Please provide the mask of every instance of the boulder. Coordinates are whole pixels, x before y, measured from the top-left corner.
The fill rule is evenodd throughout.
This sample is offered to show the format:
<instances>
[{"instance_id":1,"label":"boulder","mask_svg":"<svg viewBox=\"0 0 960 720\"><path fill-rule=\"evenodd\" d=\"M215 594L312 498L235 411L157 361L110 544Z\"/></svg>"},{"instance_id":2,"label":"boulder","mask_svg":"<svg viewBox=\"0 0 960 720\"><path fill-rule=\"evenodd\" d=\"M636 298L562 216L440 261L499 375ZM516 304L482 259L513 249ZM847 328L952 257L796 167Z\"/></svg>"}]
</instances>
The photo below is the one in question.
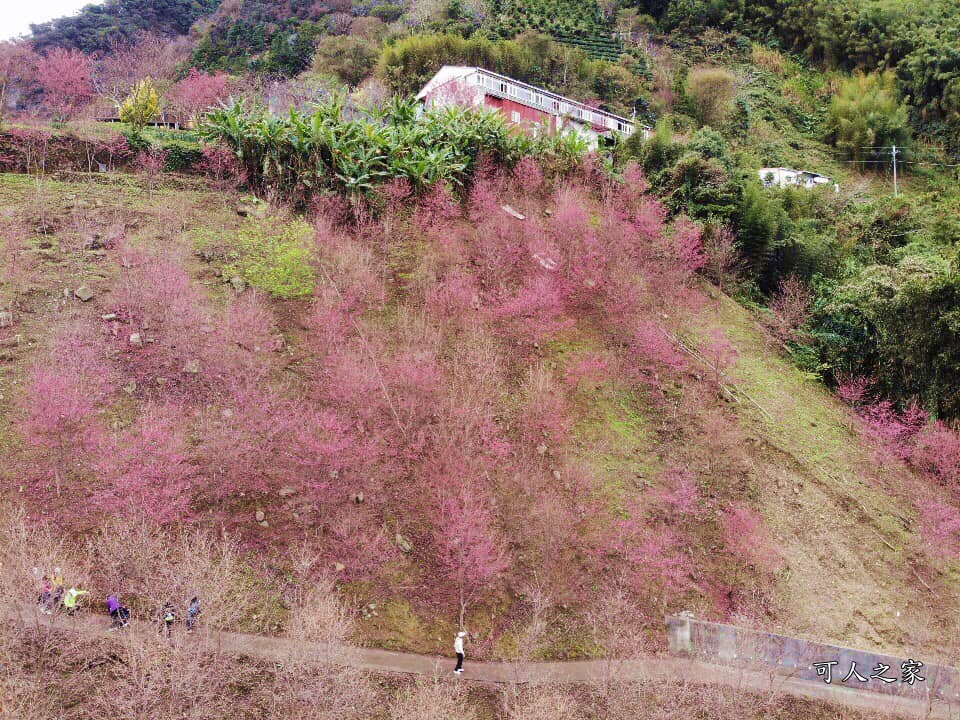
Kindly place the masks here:
<instances>
[{"instance_id":1,"label":"boulder","mask_svg":"<svg viewBox=\"0 0 960 720\"><path fill-rule=\"evenodd\" d=\"M405 553L409 553L413 551L413 545L411 541L400 533L397 533L395 539L396 544L401 551Z\"/></svg>"},{"instance_id":2,"label":"boulder","mask_svg":"<svg viewBox=\"0 0 960 720\"><path fill-rule=\"evenodd\" d=\"M11 311L0 311L0 328L9 327L13 326L13 315Z\"/></svg>"},{"instance_id":3,"label":"boulder","mask_svg":"<svg viewBox=\"0 0 960 720\"><path fill-rule=\"evenodd\" d=\"M94 296L93 292L87 285L82 285L74 291L74 296L83 302L87 302L91 300Z\"/></svg>"},{"instance_id":4,"label":"boulder","mask_svg":"<svg viewBox=\"0 0 960 720\"><path fill-rule=\"evenodd\" d=\"M134 333L129 336L129 341L131 345L138 347L143 347L143 339L139 333Z\"/></svg>"},{"instance_id":5,"label":"boulder","mask_svg":"<svg viewBox=\"0 0 960 720\"><path fill-rule=\"evenodd\" d=\"M547 446L543 444L541 444L536 447L536 451L538 455L542 455L541 456L546 454L548 450Z\"/></svg>"},{"instance_id":6,"label":"boulder","mask_svg":"<svg viewBox=\"0 0 960 720\"><path fill-rule=\"evenodd\" d=\"M133 380L126 384L122 387L123 392L129 395L133 395L137 389L137 384L135 380Z\"/></svg>"},{"instance_id":7,"label":"boulder","mask_svg":"<svg viewBox=\"0 0 960 720\"><path fill-rule=\"evenodd\" d=\"M191 359L186 362L183 369L183 372L189 374L198 374L200 370L200 361L197 359Z\"/></svg>"},{"instance_id":8,"label":"boulder","mask_svg":"<svg viewBox=\"0 0 960 720\"><path fill-rule=\"evenodd\" d=\"M242 293L246 287L246 283L242 277L238 276L234 276L229 280L230 284L237 293Z\"/></svg>"},{"instance_id":9,"label":"boulder","mask_svg":"<svg viewBox=\"0 0 960 720\"><path fill-rule=\"evenodd\" d=\"M343 563L337 562L335 563L334 564L334 568L335 572L342 572L344 571L346 567Z\"/></svg>"},{"instance_id":10,"label":"boulder","mask_svg":"<svg viewBox=\"0 0 960 720\"><path fill-rule=\"evenodd\" d=\"M294 487L286 486L280 489L278 494L282 498L286 498L295 495L297 491Z\"/></svg>"},{"instance_id":11,"label":"boulder","mask_svg":"<svg viewBox=\"0 0 960 720\"><path fill-rule=\"evenodd\" d=\"M262 510L257 510L255 515L257 522L260 522L264 521L265 517L265 512Z\"/></svg>"},{"instance_id":12,"label":"boulder","mask_svg":"<svg viewBox=\"0 0 960 720\"><path fill-rule=\"evenodd\" d=\"M354 503L359 505L364 503L364 494L361 492L357 492L359 493L354 494L352 498Z\"/></svg>"}]
</instances>

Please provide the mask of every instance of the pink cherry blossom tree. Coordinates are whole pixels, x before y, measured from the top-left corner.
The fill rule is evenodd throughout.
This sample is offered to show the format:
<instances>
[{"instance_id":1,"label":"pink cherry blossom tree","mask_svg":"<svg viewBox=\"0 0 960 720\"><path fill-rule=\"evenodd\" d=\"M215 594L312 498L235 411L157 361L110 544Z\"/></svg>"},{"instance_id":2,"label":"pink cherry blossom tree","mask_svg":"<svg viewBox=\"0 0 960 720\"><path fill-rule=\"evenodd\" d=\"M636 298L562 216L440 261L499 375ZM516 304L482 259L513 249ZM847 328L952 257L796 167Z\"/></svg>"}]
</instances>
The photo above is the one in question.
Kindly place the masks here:
<instances>
[{"instance_id":1,"label":"pink cherry blossom tree","mask_svg":"<svg viewBox=\"0 0 960 720\"><path fill-rule=\"evenodd\" d=\"M99 445L102 434L96 408L104 393L103 389L111 374L95 348L92 332L85 326L80 326L58 339L49 358L39 363L31 370L25 396L27 419L25 428L28 441L46 454L58 497L62 492L62 485L77 465L82 463L88 452Z\"/></svg>"},{"instance_id":2,"label":"pink cherry blossom tree","mask_svg":"<svg viewBox=\"0 0 960 720\"><path fill-rule=\"evenodd\" d=\"M37 78L44 91L46 105L52 110L56 122L65 122L87 101L92 97L93 91L91 62L85 55L77 50L67 50L56 47L38 61Z\"/></svg>"},{"instance_id":3,"label":"pink cherry blossom tree","mask_svg":"<svg viewBox=\"0 0 960 720\"><path fill-rule=\"evenodd\" d=\"M188 122L195 122L200 115L219 101L227 98L229 77L223 73L210 74L192 67L187 75L172 88L168 97L170 103Z\"/></svg>"},{"instance_id":4,"label":"pink cherry blossom tree","mask_svg":"<svg viewBox=\"0 0 960 720\"><path fill-rule=\"evenodd\" d=\"M175 404L162 406L148 404L129 428L113 434L100 457L97 467L103 486L98 494L98 502L103 510L109 512L136 513L160 524L183 518L192 500L191 480L196 472L189 460L184 419L188 409Z\"/></svg>"},{"instance_id":5,"label":"pink cherry blossom tree","mask_svg":"<svg viewBox=\"0 0 960 720\"><path fill-rule=\"evenodd\" d=\"M477 491L468 487L464 487L439 500L438 504L434 540L439 564L457 589L460 609L459 622L463 628L467 609L485 588L489 587L495 578L509 567L509 560L502 540L497 532L495 520L489 505Z\"/></svg>"}]
</instances>

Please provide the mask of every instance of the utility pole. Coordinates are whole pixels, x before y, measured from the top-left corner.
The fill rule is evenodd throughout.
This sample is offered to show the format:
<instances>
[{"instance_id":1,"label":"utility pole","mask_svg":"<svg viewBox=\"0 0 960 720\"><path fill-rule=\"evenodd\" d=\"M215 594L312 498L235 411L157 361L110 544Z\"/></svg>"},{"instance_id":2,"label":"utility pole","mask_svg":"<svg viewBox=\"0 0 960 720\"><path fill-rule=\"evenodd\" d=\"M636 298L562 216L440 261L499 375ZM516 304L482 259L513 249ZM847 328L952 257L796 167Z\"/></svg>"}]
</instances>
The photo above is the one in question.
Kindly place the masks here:
<instances>
[{"instance_id":1,"label":"utility pole","mask_svg":"<svg viewBox=\"0 0 960 720\"><path fill-rule=\"evenodd\" d=\"M897 165L897 159L898 149L896 145L891 145L891 151L893 166L894 197L898 197L898 188Z\"/></svg>"}]
</instances>

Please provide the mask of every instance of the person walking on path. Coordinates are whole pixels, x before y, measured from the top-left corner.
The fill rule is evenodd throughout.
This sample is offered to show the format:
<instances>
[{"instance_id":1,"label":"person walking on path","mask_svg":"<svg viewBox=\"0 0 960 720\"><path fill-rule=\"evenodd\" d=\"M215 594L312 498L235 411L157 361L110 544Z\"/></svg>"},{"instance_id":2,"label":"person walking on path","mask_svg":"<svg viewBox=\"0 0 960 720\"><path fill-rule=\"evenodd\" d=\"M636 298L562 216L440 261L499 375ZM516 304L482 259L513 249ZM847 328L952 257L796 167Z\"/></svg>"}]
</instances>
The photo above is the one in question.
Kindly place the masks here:
<instances>
[{"instance_id":1,"label":"person walking on path","mask_svg":"<svg viewBox=\"0 0 960 720\"><path fill-rule=\"evenodd\" d=\"M161 619L166 628L166 633L168 638L171 638L173 625L176 619L176 613L174 605L168 601L164 606L161 612Z\"/></svg>"},{"instance_id":2,"label":"person walking on path","mask_svg":"<svg viewBox=\"0 0 960 720\"><path fill-rule=\"evenodd\" d=\"M454 672L457 674L463 674L464 648L464 639L467 634L467 632L460 630L457 635L454 642L454 648L457 658L457 664Z\"/></svg>"},{"instance_id":3,"label":"person walking on path","mask_svg":"<svg viewBox=\"0 0 960 720\"><path fill-rule=\"evenodd\" d=\"M187 611L187 632L192 633L198 618L201 612L200 602L197 596L194 596L189 603Z\"/></svg>"},{"instance_id":4,"label":"person walking on path","mask_svg":"<svg viewBox=\"0 0 960 720\"><path fill-rule=\"evenodd\" d=\"M52 613L53 597L53 588L52 583L47 575L43 575L41 583L38 604L40 612L48 615Z\"/></svg>"},{"instance_id":5,"label":"person walking on path","mask_svg":"<svg viewBox=\"0 0 960 720\"><path fill-rule=\"evenodd\" d=\"M65 585L61 568L55 566L52 581L53 590L52 599L52 605L55 606L59 605L63 599L65 591Z\"/></svg>"},{"instance_id":6,"label":"person walking on path","mask_svg":"<svg viewBox=\"0 0 960 720\"><path fill-rule=\"evenodd\" d=\"M107 597L107 605L111 620L110 630L126 627L129 621L129 611L120 601L118 595L112 594Z\"/></svg>"},{"instance_id":7,"label":"person walking on path","mask_svg":"<svg viewBox=\"0 0 960 720\"><path fill-rule=\"evenodd\" d=\"M89 593L89 591L77 589L76 587L72 587L63 594L63 605L68 615L73 615L79 607L79 601L80 597Z\"/></svg>"}]
</instances>

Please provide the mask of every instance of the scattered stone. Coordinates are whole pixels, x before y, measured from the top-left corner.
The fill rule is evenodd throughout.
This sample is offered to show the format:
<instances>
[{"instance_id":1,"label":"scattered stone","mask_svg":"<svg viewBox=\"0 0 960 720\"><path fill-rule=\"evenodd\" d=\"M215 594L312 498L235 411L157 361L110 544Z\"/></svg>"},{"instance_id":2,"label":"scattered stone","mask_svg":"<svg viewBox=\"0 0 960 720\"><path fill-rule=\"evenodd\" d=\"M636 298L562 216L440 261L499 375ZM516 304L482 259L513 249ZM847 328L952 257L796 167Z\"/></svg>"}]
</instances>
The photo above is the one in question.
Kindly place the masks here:
<instances>
[{"instance_id":1,"label":"scattered stone","mask_svg":"<svg viewBox=\"0 0 960 720\"><path fill-rule=\"evenodd\" d=\"M129 395L133 395L137 389L137 384L135 380L133 380L126 384L122 387L123 392Z\"/></svg>"},{"instance_id":2,"label":"scattered stone","mask_svg":"<svg viewBox=\"0 0 960 720\"><path fill-rule=\"evenodd\" d=\"M513 208L509 205L504 205L500 207L504 212L513 217L519 220L525 220L525 215L524 215Z\"/></svg>"},{"instance_id":3,"label":"scattered stone","mask_svg":"<svg viewBox=\"0 0 960 720\"><path fill-rule=\"evenodd\" d=\"M536 447L536 451L540 456L545 455L548 449L546 445L542 444L541 444Z\"/></svg>"},{"instance_id":4,"label":"scattered stone","mask_svg":"<svg viewBox=\"0 0 960 720\"><path fill-rule=\"evenodd\" d=\"M233 415L233 410L228 408L224 409L221 413L222 417L228 419L232 417Z\"/></svg>"},{"instance_id":5,"label":"scattered stone","mask_svg":"<svg viewBox=\"0 0 960 720\"><path fill-rule=\"evenodd\" d=\"M546 209L543 211L545 216L550 217L554 214L553 213L552 210L548 209Z\"/></svg>"},{"instance_id":6,"label":"scattered stone","mask_svg":"<svg viewBox=\"0 0 960 720\"><path fill-rule=\"evenodd\" d=\"M344 571L346 567L343 563L337 562L335 563L334 564L334 568L335 572L342 572Z\"/></svg>"},{"instance_id":7,"label":"scattered stone","mask_svg":"<svg viewBox=\"0 0 960 720\"><path fill-rule=\"evenodd\" d=\"M11 311L2 311L0 314L0 328L9 327L13 326L13 315Z\"/></svg>"},{"instance_id":8,"label":"scattered stone","mask_svg":"<svg viewBox=\"0 0 960 720\"><path fill-rule=\"evenodd\" d=\"M280 489L278 494L282 498L290 497L296 494L296 489L289 486L285 486Z\"/></svg>"},{"instance_id":9,"label":"scattered stone","mask_svg":"<svg viewBox=\"0 0 960 720\"><path fill-rule=\"evenodd\" d=\"M335 469L335 470L330 471L330 475L331 479L338 479L339 475L339 471Z\"/></svg>"},{"instance_id":10,"label":"scattered stone","mask_svg":"<svg viewBox=\"0 0 960 720\"><path fill-rule=\"evenodd\" d=\"M117 321L119 317L114 313L109 313L107 314L101 315L101 319L106 322Z\"/></svg>"},{"instance_id":11,"label":"scattered stone","mask_svg":"<svg viewBox=\"0 0 960 720\"><path fill-rule=\"evenodd\" d=\"M559 480L557 481L561 480L561 472L558 470L553 470L553 475L554 479Z\"/></svg>"},{"instance_id":12,"label":"scattered stone","mask_svg":"<svg viewBox=\"0 0 960 720\"><path fill-rule=\"evenodd\" d=\"M143 347L143 341L141 335L138 333L134 333L130 335L129 340L130 344L139 347Z\"/></svg>"},{"instance_id":13,"label":"scattered stone","mask_svg":"<svg viewBox=\"0 0 960 720\"><path fill-rule=\"evenodd\" d=\"M555 259L540 253L534 253L532 257L537 261L540 266L547 270L552 271L558 267L558 263Z\"/></svg>"},{"instance_id":14,"label":"scattered stone","mask_svg":"<svg viewBox=\"0 0 960 720\"><path fill-rule=\"evenodd\" d=\"M239 276L233 276L229 281L234 290L238 293L241 293L245 290L246 286L244 279Z\"/></svg>"},{"instance_id":15,"label":"scattered stone","mask_svg":"<svg viewBox=\"0 0 960 720\"><path fill-rule=\"evenodd\" d=\"M357 492L359 493L354 494L352 498L354 503L359 505L364 503L364 494L361 492Z\"/></svg>"},{"instance_id":16,"label":"scattered stone","mask_svg":"<svg viewBox=\"0 0 960 720\"><path fill-rule=\"evenodd\" d=\"M413 551L413 545L410 540L398 532L396 535L395 541L398 547L401 551L405 553L409 553Z\"/></svg>"},{"instance_id":17,"label":"scattered stone","mask_svg":"<svg viewBox=\"0 0 960 720\"><path fill-rule=\"evenodd\" d=\"M82 285L74 291L74 296L83 302L87 302L91 300L94 296L93 291L88 287L86 285Z\"/></svg>"},{"instance_id":18,"label":"scattered stone","mask_svg":"<svg viewBox=\"0 0 960 720\"><path fill-rule=\"evenodd\" d=\"M264 521L265 517L265 512L262 510L257 510L256 513L256 519L259 523L260 522Z\"/></svg>"},{"instance_id":19,"label":"scattered stone","mask_svg":"<svg viewBox=\"0 0 960 720\"><path fill-rule=\"evenodd\" d=\"M266 520L259 522L259 525L266 528L269 527L269 524Z\"/></svg>"},{"instance_id":20,"label":"scattered stone","mask_svg":"<svg viewBox=\"0 0 960 720\"><path fill-rule=\"evenodd\" d=\"M197 359L191 359L186 362L183 371L185 373L197 375L200 370L200 361Z\"/></svg>"}]
</instances>

